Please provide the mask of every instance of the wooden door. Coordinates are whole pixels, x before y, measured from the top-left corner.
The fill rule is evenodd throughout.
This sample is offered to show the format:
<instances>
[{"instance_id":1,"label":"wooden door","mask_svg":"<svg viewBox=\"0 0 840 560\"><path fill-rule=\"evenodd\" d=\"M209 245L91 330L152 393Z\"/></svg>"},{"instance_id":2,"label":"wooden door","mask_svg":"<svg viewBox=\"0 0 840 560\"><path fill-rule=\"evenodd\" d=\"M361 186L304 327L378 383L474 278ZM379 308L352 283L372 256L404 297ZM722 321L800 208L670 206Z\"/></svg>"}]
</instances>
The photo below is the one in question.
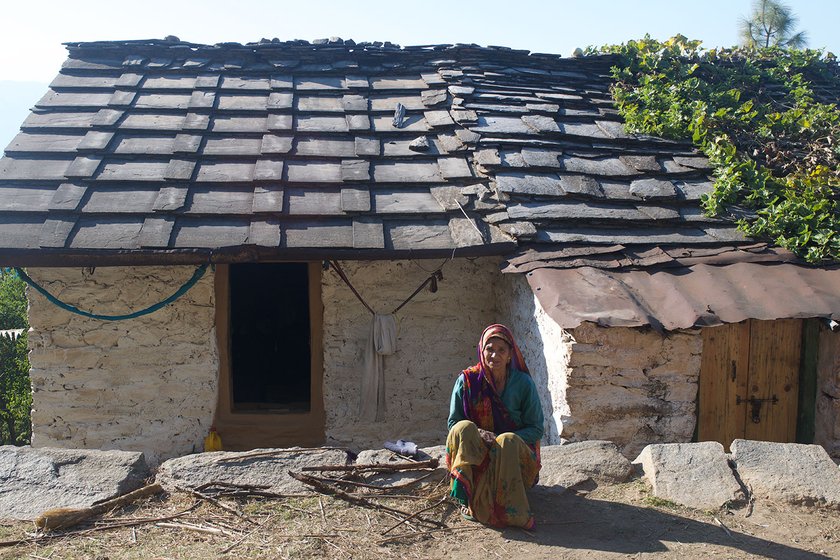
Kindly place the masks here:
<instances>
[{"instance_id":1,"label":"wooden door","mask_svg":"<svg viewBox=\"0 0 840 560\"><path fill-rule=\"evenodd\" d=\"M802 334L802 321L795 318L771 321L748 320L741 323L703 329L703 344L698 405L698 440L703 441L718 441L728 448L733 439L740 438L781 442L795 442L798 399L798 389Z\"/></svg>"}]
</instances>

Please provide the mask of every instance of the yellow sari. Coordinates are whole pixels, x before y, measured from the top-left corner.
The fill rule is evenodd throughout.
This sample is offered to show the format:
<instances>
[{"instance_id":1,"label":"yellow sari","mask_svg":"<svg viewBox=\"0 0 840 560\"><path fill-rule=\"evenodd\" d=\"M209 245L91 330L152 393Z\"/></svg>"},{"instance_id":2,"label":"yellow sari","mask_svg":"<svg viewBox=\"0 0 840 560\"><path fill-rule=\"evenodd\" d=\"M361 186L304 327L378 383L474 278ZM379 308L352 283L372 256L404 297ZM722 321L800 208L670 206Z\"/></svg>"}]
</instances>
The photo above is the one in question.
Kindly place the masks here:
<instances>
[{"instance_id":1,"label":"yellow sari","mask_svg":"<svg viewBox=\"0 0 840 560\"><path fill-rule=\"evenodd\" d=\"M498 435L491 448L481 438L476 426L472 421L464 420L457 423L449 432L446 445L448 468L452 476L451 494L462 503L469 506L471 516L480 522L499 527L516 526L529 529L534 527L534 520L525 490L535 484L539 469L534 451L518 436L510 432Z\"/></svg>"}]
</instances>

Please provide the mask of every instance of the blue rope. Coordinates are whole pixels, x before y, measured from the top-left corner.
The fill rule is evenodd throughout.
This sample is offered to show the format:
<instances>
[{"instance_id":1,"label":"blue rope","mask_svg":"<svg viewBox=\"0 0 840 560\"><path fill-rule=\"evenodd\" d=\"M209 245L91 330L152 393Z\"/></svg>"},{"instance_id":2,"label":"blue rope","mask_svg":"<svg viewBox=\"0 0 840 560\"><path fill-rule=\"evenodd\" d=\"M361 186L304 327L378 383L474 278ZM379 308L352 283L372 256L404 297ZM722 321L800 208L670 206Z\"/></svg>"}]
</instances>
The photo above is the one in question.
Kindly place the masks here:
<instances>
[{"instance_id":1,"label":"blue rope","mask_svg":"<svg viewBox=\"0 0 840 560\"><path fill-rule=\"evenodd\" d=\"M48 301L65 310L82 316L107 321L116 321L136 318L142 316L152 313L175 301L193 287L204 274L208 265L204 263L197 268L190 279L180 287L177 291L161 302L152 305L144 309L127 314L121 315L102 315L93 313L79 309L58 299L33 280L19 267L14 268L19 277L23 280L30 286L43 295Z\"/></svg>"}]
</instances>

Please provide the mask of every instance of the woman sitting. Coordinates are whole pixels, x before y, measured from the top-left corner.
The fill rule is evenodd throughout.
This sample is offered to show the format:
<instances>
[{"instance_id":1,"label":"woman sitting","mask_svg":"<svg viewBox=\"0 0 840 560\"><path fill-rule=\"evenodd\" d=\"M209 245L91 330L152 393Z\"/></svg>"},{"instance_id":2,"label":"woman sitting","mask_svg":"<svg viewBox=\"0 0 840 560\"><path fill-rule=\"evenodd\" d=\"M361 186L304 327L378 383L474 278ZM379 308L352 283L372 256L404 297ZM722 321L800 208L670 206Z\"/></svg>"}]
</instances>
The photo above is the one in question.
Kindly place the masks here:
<instances>
[{"instance_id":1,"label":"woman sitting","mask_svg":"<svg viewBox=\"0 0 840 560\"><path fill-rule=\"evenodd\" d=\"M450 494L462 504L465 517L498 527L513 526L533 528L534 522L525 491L536 483L540 467L539 441L543 433L543 414L536 388L510 330L501 324L488 326L483 332L478 345L479 363L463 371L457 379L451 397L446 448L447 465L452 480Z\"/></svg>"}]
</instances>

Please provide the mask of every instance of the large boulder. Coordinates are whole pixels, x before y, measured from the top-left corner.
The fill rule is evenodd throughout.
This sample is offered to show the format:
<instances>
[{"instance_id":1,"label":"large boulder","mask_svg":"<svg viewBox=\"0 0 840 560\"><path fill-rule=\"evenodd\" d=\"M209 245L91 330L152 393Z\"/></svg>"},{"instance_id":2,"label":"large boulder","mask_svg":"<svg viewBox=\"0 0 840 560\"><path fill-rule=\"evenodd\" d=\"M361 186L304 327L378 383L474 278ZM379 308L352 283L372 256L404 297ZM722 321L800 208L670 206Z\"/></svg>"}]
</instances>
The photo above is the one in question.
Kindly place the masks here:
<instances>
[{"instance_id":1,"label":"large boulder","mask_svg":"<svg viewBox=\"0 0 840 560\"><path fill-rule=\"evenodd\" d=\"M741 480L757 498L779 501L800 505L824 507L840 510L840 471L822 446L788 443L778 443L737 439L731 446L734 461Z\"/></svg>"},{"instance_id":2,"label":"large boulder","mask_svg":"<svg viewBox=\"0 0 840 560\"><path fill-rule=\"evenodd\" d=\"M0 446L0 518L30 520L47 510L57 508L83 508L123 494L141 487L149 476L149 470L142 452Z\"/></svg>"},{"instance_id":3,"label":"large boulder","mask_svg":"<svg viewBox=\"0 0 840 560\"><path fill-rule=\"evenodd\" d=\"M727 456L722 445L717 442L701 442L695 443L654 444L646 446L633 463L641 465L646 478L652 487L653 496L694 508L706 510L717 509L730 502L736 502L744 499L743 491L729 465Z\"/></svg>"},{"instance_id":4,"label":"large boulder","mask_svg":"<svg viewBox=\"0 0 840 560\"><path fill-rule=\"evenodd\" d=\"M343 465L347 463L347 454L344 450L329 448L294 448L260 449L244 452L211 452L189 455L165 461L159 468L156 481L169 491L178 487L193 488L211 482L220 482L243 485L268 486L267 491L279 493L297 493L308 492L312 489L288 475L288 470L300 472L303 467L331 465ZM319 472L305 473L320 476Z\"/></svg>"},{"instance_id":5,"label":"large boulder","mask_svg":"<svg viewBox=\"0 0 840 560\"><path fill-rule=\"evenodd\" d=\"M561 445L549 445L541 448L541 469L537 488L557 492L591 481L598 483L612 484L626 481L633 474L633 467L612 442L592 440Z\"/></svg>"}]
</instances>

